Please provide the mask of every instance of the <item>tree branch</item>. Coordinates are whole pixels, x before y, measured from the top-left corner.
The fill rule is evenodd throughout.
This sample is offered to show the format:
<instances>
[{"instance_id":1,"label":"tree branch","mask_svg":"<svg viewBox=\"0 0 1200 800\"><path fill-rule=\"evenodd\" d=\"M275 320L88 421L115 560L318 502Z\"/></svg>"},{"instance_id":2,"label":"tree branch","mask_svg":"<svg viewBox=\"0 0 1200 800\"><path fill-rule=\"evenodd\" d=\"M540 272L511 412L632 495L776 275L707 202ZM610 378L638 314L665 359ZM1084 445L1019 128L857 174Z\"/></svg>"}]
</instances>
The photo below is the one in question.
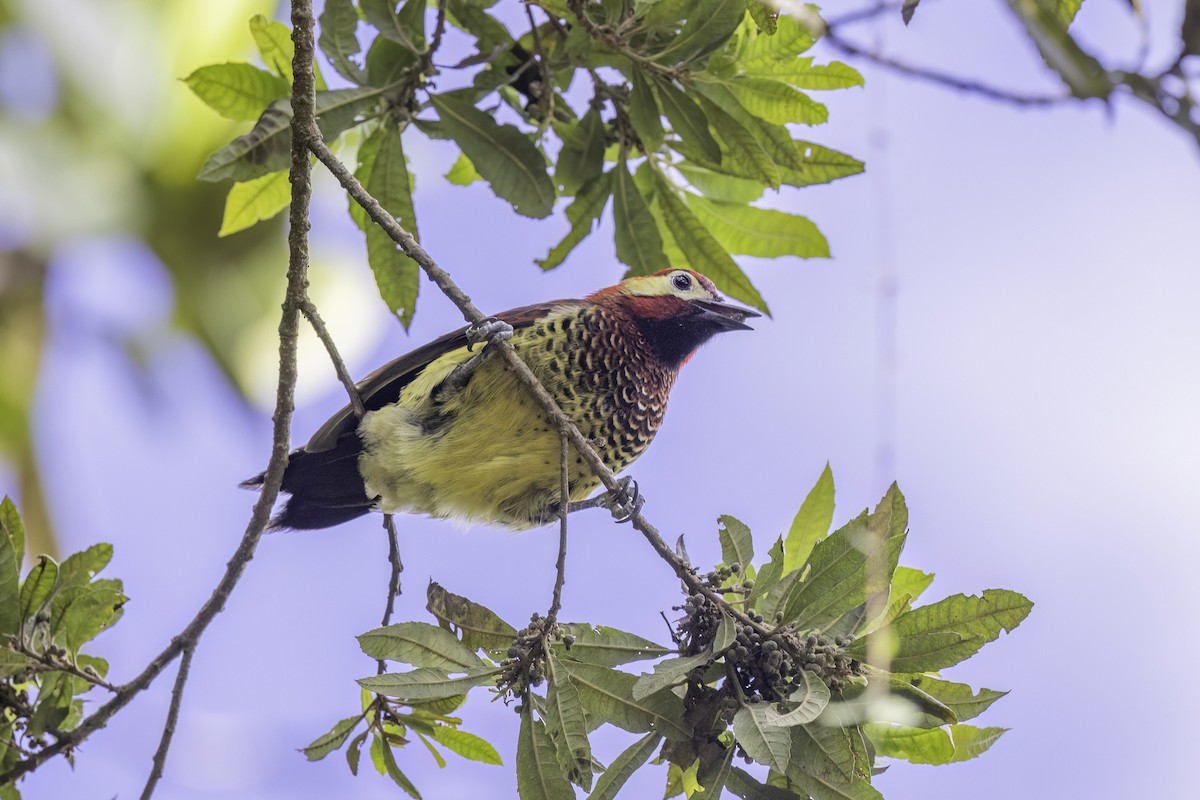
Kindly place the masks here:
<instances>
[{"instance_id":1,"label":"tree branch","mask_svg":"<svg viewBox=\"0 0 1200 800\"><path fill-rule=\"evenodd\" d=\"M389 626L394 610L394 599L401 593L400 578L403 568L399 553L398 536L394 521L394 514L384 514L383 526L387 532L389 545L389 560L391 571L389 580L387 600L381 626ZM383 674L386 669L386 659L377 659L378 674Z\"/></svg>"},{"instance_id":2,"label":"tree branch","mask_svg":"<svg viewBox=\"0 0 1200 800\"><path fill-rule=\"evenodd\" d=\"M561 595L565 580L565 565L567 546L569 508L570 504L569 487L569 442L565 435L560 434L560 484L559 517L560 521L559 546L556 568L556 579L552 595L552 601L547 616L545 629L548 633L552 630L561 607Z\"/></svg>"},{"instance_id":3,"label":"tree branch","mask_svg":"<svg viewBox=\"0 0 1200 800\"><path fill-rule=\"evenodd\" d=\"M312 139L320 139L314 117L315 98L313 72L313 24L311 0L293 0L292 11L294 58L291 182L292 198L290 218L288 279L279 328L280 365L271 453L261 490L242 538L217 587L181 633L133 679L119 688L111 699L51 745L21 761L0 776L0 786L33 771L50 758L71 749L100 729L158 676L184 649L193 649L208 625L221 612L256 550L278 495L290 448L290 423L294 408L294 389L297 375L296 358L300 310L307 292L308 248L308 209L311 192L308 150Z\"/></svg>"},{"instance_id":4,"label":"tree branch","mask_svg":"<svg viewBox=\"0 0 1200 800\"><path fill-rule=\"evenodd\" d=\"M348 395L350 404L356 417L361 420L366 411L356 384L349 372L340 354L332 337L319 314L315 305L306 294L301 305L301 311L311 325L318 337L325 347L337 375Z\"/></svg>"},{"instance_id":5,"label":"tree branch","mask_svg":"<svg viewBox=\"0 0 1200 800\"><path fill-rule=\"evenodd\" d=\"M183 651L166 720L158 749L153 759L153 766L142 793L141 800L149 800L164 770L167 754L176 728L183 691L188 677L195 647L188 647Z\"/></svg>"}]
</instances>

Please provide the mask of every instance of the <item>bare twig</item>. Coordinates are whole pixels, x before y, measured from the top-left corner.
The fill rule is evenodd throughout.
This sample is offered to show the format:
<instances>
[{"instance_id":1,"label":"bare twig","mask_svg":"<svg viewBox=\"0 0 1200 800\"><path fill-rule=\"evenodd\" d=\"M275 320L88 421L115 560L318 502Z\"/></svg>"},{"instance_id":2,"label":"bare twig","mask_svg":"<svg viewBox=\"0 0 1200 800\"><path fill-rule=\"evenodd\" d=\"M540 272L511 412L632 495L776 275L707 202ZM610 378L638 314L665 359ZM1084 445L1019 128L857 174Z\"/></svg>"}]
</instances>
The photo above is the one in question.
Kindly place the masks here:
<instances>
[{"instance_id":1,"label":"bare twig","mask_svg":"<svg viewBox=\"0 0 1200 800\"><path fill-rule=\"evenodd\" d=\"M52 744L22 760L0 776L0 786L33 771L50 758L72 749L100 728L157 678L165 668L186 649L193 649L206 628L221 611L254 554L280 489L290 447L290 424L294 408L297 340L300 313L307 287L308 255L308 209L311 192L309 150L311 140L320 138L314 119L313 42L313 21L311 0L292 0L293 41L295 46L294 69L291 173L292 197L290 220L288 282L279 327L280 363L271 454L261 490L242 538L217 587L180 634L132 680L118 687L112 698Z\"/></svg>"},{"instance_id":2,"label":"bare twig","mask_svg":"<svg viewBox=\"0 0 1200 800\"><path fill-rule=\"evenodd\" d=\"M365 415L365 408L356 384L349 372L340 354L332 337L319 314L315 305L306 294L302 302L301 311L326 349L338 377L342 383L349 397L350 404L356 417L360 419Z\"/></svg>"},{"instance_id":3,"label":"bare twig","mask_svg":"<svg viewBox=\"0 0 1200 800\"><path fill-rule=\"evenodd\" d=\"M183 692L188 676L195 647L186 647L182 653L169 708L160 743L153 760L153 766L142 793L141 800L149 800L164 770L167 754L175 731Z\"/></svg>"},{"instance_id":4,"label":"bare twig","mask_svg":"<svg viewBox=\"0 0 1200 800\"><path fill-rule=\"evenodd\" d=\"M846 54L859 57L900 74L962 92L979 95L992 100L1023 107L1046 107L1065 103L1074 100L1070 94L1042 95L1024 94L928 68L914 66L866 48L843 38L831 24L826 28L824 40L837 49Z\"/></svg>"},{"instance_id":5,"label":"bare twig","mask_svg":"<svg viewBox=\"0 0 1200 800\"><path fill-rule=\"evenodd\" d=\"M38 672L55 671L65 672L111 692L117 692L117 687L94 672L89 672L80 668L72 661L64 657L55 657L43 652L37 652L30 643L24 641L22 637L13 637L10 644L14 650L33 660L35 664L32 671Z\"/></svg>"},{"instance_id":6,"label":"bare twig","mask_svg":"<svg viewBox=\"0 0 1200 800\"><path fill-rule=\"evenodd\" d=\"M561 608L561 595L565 580L565 565L568 531L568 518L570 502L569 477L569 443L566 436L560 434L560 491L559 510L560 526L558 555L556 565L556 579L553 591L551 605L547 614L546 631L551 631L557 619L557 615Z\"/></svg>"},{"instance_id":7,"label":"bare twig","mask_svg":"<svg viewBox=\"0 0 1200 800\"><path fill-rule=\"evenodd\" d=\"M393 514L384 514L383 526L387 532L389 547L389 561L391 570L388 587L387 600L381 626L389 626L394 610L394 598L401 594L400 576L403 570L403 566L399 553L398 536ZM386 668L386 663L384 659L377 659L378 674L383 674Z\"/></svg>"},{"instance_id":8,"label":"bare twig","mask_svg":"<svg viewBox=\"0 0 1200 800\"><path fill-rule=\"evenodd\" d=\"M477 324L487 318L429 254L378 202L318 137L309 141L311 150L366 212L427 275L430 279L461 311L468 322ZM609 491L619 494L624 492L615 475L572 421L560 408L508 341L497 341L493 345L520 383L524 385L542 407L549 419L569 441L594 474ZM642 533L656 553L668 563L679 578L690 590L703 594L727 609L735 619L761 632L769 632L770 628L752 619L741 610L730 606L719 593L706 585L687 564L680 559L639 510L632 517L632 525Z\"/></svg>"}]
</instances>

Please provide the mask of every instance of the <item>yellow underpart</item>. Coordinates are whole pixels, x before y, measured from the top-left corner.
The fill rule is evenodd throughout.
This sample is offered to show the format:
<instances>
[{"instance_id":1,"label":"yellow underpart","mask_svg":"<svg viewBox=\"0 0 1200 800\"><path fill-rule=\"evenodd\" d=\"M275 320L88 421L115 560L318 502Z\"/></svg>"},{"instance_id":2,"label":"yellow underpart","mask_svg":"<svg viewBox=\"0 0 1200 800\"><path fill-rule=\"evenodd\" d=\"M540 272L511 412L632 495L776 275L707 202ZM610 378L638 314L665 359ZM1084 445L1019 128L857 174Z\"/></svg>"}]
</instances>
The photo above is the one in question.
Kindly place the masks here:
<instances>
[{"instance_id":1,"label":"yellow underpart","mask_svg":"<svg viewBox=\"0 0 1200 800\"><path fill-rule=\"evenodd\" d=\"M432 391L456 366L474 355L462 347L433 360L402 392L397 402L367 415L359 428L365 445L358 464L370 497L378 496L380 511L420 513L472 523L498 524L520 531L542 523L558 501L560 481L560 441L556 429L545 419L539 405L505 368L502 360L493 354L478 368L464 389L435 406ZM542 347L547 338L537 336L537 327L576 310L565 309L530 327L516 330L512 343L537 375L550 385L555 384L545 365L556 356ZM585 467L577 463L574 449L569 452L571 500L585 499L600 483ZM573 416L570 403L563 403L565 411Z\"/></svg>"}]
</instances>

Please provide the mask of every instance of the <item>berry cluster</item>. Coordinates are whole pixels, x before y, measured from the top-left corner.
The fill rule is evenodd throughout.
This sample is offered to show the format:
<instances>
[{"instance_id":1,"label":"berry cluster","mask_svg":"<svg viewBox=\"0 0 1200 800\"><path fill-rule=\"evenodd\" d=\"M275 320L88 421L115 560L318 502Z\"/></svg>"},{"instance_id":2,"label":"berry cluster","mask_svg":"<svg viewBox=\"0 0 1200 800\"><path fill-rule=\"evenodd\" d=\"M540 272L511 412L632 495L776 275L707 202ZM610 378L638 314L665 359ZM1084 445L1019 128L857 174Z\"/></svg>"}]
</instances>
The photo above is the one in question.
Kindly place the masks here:
<instances>
[{"instance_id":1,"label":"berry cluster","mask_svg":"<svg viewBox=\"0 0 1200 800\"><path fill-rule=\"evenodd\" d=\"M562 633L557 624L549 623L547 618L535 612L531 616L529 625L518 632L513 644L506 652L507 657L500 662L501 673L497 683L498 688L507 695L505 702L510 698L523 696L529 688L539 686L544 680L545 672L546 648L550 640L561 640L568 650L574 642L575 636ZM522 708L518 705L516 709L519 713Z\"/></svg>"},{"instance_id":2,"label":"berry cluster","mask_svg":"<svg viewBox=\"0 0 1200 800\"><path fill-rule=\"evenodd\" d=\"M744 693L749 703L779 701L787 698L805 670L820 678L833 690L841 689L849 676L862 674L862 665L846 653L844 648L854 640L851 636L831 638L821 634L811 634L803 638L793 630L785 627L765 636L747 625L740 630L735 644L729 652Z\"/></svg>"}]
</instances>

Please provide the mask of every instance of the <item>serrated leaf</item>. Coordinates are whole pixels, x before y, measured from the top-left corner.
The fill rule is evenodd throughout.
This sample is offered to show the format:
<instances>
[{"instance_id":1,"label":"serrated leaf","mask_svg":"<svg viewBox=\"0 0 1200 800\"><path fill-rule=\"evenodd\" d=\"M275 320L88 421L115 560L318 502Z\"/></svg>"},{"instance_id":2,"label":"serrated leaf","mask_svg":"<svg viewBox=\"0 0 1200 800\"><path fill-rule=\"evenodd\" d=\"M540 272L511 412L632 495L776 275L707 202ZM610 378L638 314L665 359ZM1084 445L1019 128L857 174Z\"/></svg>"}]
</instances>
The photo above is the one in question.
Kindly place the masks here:
<instances>
[{"instance_id":1,"label":"serrated leaf","mask_svg":"<svg viewBox=\"0 0 1200 800\"><path fill-rule=\"evenodd\" d=\"M796 256L804 258L829 257L828 243L814 223L803 217L771 209L763 209L741 204L719 202L688 193L684 195L690 208L729 252L762 257Z\"/></svg>"},{"instance_id":2,"label":"serrated leaf","mask_svg":"<svg viewBox=\"0 0 1200 800\"><path fill-rule=\"evenodd\" d=\"M428 700L443 699L468 693L472 688L489 682L500 670L495 667L481 667L462 671L466 674L452 679L445 670L421 668L405 673L390 673L358 679L358 684L369 691L392 697L417 700Z\"/></svg>"},{"instance_id":3,"label":"serrated leaf","mask_svg":"<svg viewBox=\"0 0 1200 800\"><path fill-rule=\"evenodd\" d=\"M472 650L479 649L492 652L503 651L513 645L517 631L488 608L448 591L432 580L427 589L427 609L445 627L454 627L461 635L463 644Z\"/></svg>"},{"instance_id":4,"label":"serrated leaf","mask_svg":"<svg viewBox=\"0 0 1200 800\"><path fill-rule=\"evenodd\" d=\"M771 35L776 35L778 28L778 22L779 14L776 8L758 0L745 0L745 5L760 33Z\"/></svg>"},{"instance_id":5,"label":"serrated leaf","mask_svg":"<svg viewBox=\"0 0 1200 800\"><path fill-rule=\"evenodd\" d=\"M65 588L55 593L51 600L51 636L57 644L74 653L83 645L119 619L121 606L129 599L123 593L120 580L99 580L90 584Z\"/></svg>"},{"instance_id":6,"label":"serrated leaf","mask_svg":"<svg viewBox=\"0 0 1200 800\"><path fill-rule=\"evenodd\" d=\"M473 734L443 725L439 725L434 728L434 739L451 751L466 759L486 764L501 765L502 759L494 747L488 742L480 737Z\"/></svg>"},{"instance_id":7,"label":"serrated leaf","mask_svg":"<svg viewBox=\"0 0 1200 800\"><path fill-rule=\"evenodd\" d=\"M730 202L748 204L762 198L765 186L756 179L749 179L720 173L685 160L674 165L677 170L686 178L689 184L709 198Z\"/></svg>"},{"instance_id":8,"label":"serrated leaf","mask_svg":"<svg viewBox=\"0 0 1200 800\"><path fill-rule=\"evenodd\" d=\"M698 99L722 144L721 167L729 172L750 177L764 185L778 189L780 184L780 174L777 166L755 136L736 118L705 96L699 94Z\"/></svg>"},{"instance_id":9,"label":"serrated leaf","mask_svg":"<svg viewBox=\"0 0 1200 800\"><path fill-rule=\"evenodd\" d=\"M581 702L589 715L633 733L644 733L654 729L668 738L690 740L692 734L683 721L683 706L679 698L667 691L659 692L641 700L633 698L633 686L636 680L632 675L592 664L563 660L562 664L578 690Z\"/></svg>"},{"instance_id":10,"label":"serrated leaf","mask_svg":"<svg viewBox=\"0 0 1200 800\"><path fill-rule=\"evenodd\" d=\"M751 531L744 523L729 515L724 515L718 518L719 526L718 534L722 552L722 559L724 564L729 565L737 563L744 567L748 566L752 563L754 555Z\"/></svg>"},{"instance_id":11,"label":"serrated leaf","mask_svg":"<svg viewBox=\"0 0 1200 800\"><path fill-rule=\"evenodd\" d=\"M249 24L250 30L264 64L287 83L290 88L293 81L292 63L294 55L294 47L291 37L291 32L287 25L278 21L270 21L261 14L252 17ZM318 64L313 63L315 87L319 92L327 89Z\"/></svg>"},{"instance_id":12,"label":"serrated leaf","mask_svg":"<svg viewBox=\"0 0 1200 800\"><path fill-rule=\"evenodd\" d=\"M791 758L792 748L792 729L788 727L781 727L769 721L768 717L772 711L770 703L758 703L752 705L744 706L735 714L732 726L734 736L745 752L757 762L785 772Z\"/></svg>"},{"instance_id":13,"label":"serrated leaf","mask_svg":"<svg viewBox=\"0 0 1200 800\"><path fill-rule=\"evenodd\" d=\"M940 765L968 760L986 751L1008 729L998 728L979 728L967 725L954 725L930 729L878 723L864 725L864 730L880 755L904 760L916 764Z\"/></svg>"},{"instance_id":14,"label":"serrated leaf","mask_svg":"<svg viewBox=\"0 0 1200 800\"><path fill-rule=\"evenodd\" d=\"M782 81L762 78L738 78L725 84L747 111L757 117L773 124L797 123L812 125L822 124L828 121L828 108Z\"/></svg>"},{"instance_id":15,"label":"serrated leaf","mask_svg":"<svg viewBox=\"0 0 1200 800\"><path fill-rule=\"evenodd\" d=\"M495 193L512 204L518 214L542 219L551 213L556 196L555 189L547 173L543 157L529 138L514 126L498 124L495 119L455 93L443 93L429 98L445 129L488 182Z\"/></svg>"},{"instance_id":16,"label":"serrated leaf","mask_svg":"<svg viewBox=\"0 0 1200 800\"><path fill-rule=\"evenodd\" d=\"M44 555L39 558L38 562L26 576L20 591L20 623L33 617L40 611L55 588L58 580L59 568L57 563L48 556Z\"/></svg>"},{"instance_id":17,"label":"serrated leaf","mask_svg":"<svg viewBox=\"0 0 1200 800\"><path fill-rule=\"evenodd\" d=\"M541 722L533 719L532 710L527 706L521 717L516 759L518 794L521 800L574 800L574 791L562 773L555 758L554 745Z\"/></svg>"},{"instance_id":18,"label":"serrated leaf","mask_svg":"<svg viewBox=\"0 0 1200 800\"><path fill-rule=\"evenodd\" d=\"M739 53L739 66L745 69L751 69L764 65L770 65L788 62L812 47L817 38L795 17L784 15L777 20L777 29L773 35L759 33L753 37Z\"/></svg>"},{"instance_id":19,"label":"serrated leaf","mask_svg":"<svg viewBox=\"0 0 1200 800\"><path fill-rule=\"evenodd\" d=\"M613 800L631 776L647 762L662 740L662 736L656 732L651 732L635 742L620 754L598 778L588 800Z\"/></svg>"},{"instance_id":20,"label":"serrated leaf","mask_svg":"<svg viewBox=\"0 0 1200 800\"><path fill-rule=\"evenodd\" d=\"M592 179L583 186L565 212L571 227L566 237L549 252L546 258L535 262L544 270L549 270L561 265L573 249L591 233L602 214L612 193L614 171L611 170Z\"/></svg>"},{"instance_id":21,"label":"serrated leaf","mask_svg":"<svg viewBox=\"0 0 1200 800\"><path fill-rule=\"evenodd\" d=\"M282 170L247 181L238 182L231 186L226 198L222 224L217 236L222 237L250 228L258 222L272 218L289 206L291 194L288 172Z\"/></svg>"},{"instance_id":22,"label":"serrated leaf","mask_svg":"<svg viewBox=\"0 0 1200 800\"><path fill-rule=\"evenodd\" d=\"M893 578L890 598L897 599L906 595L912 600L916 600L928 587L932 582L935 576L931 573L925 573L919 570L903 566L898 566Z\"/></svg>"},{"instance_id":23,"label":"serrated leaf","mask_svg":"<svg viewBox=\"0 0 1200 800\"><path fill-rule=\"evenodd\" d=\"M1031 612L1033 604L1019 593L1006 590L985 590L981 596L958 594L933 604L916 608L897 618L891 625L855 641L849 649L859 658L868 651L875 636L895 644L888 668L895 672L927 672L949 667L973 655L986 644L998 638L1001 631L1011 632Z\"/></svg>"},{"instance_id":24,"label":"serrated leaf","mask_svg":"<svg viewBox=\"0 0 1200 800\"><path fill-rule=\"evenodd\" d=\"M592 785L592 758L583 709L578 692L564 668L552 652L546 662L546 676L548 684L546 695L546 712L543 716L547 733L554 744L557 760L566 778L589 791Z\"/></svg>"},{"instance_id":25,"label":"serrated leaf","mask_svg":"<svg viewBox=\"0 0 1200 800\"><path fill-rule=\"evenodd\" d=\"M677 37L672 38L667 46L653 57L658 63L673 64L697 61L725 43L744 17L746 9L745 0L700 0L689 5L687 12L687 21Z\"/></svg>"},{"instance_id":26,"label":"serrated leaf","mask_svg":"<svg viewBox=\"0 0 1200 800\"><path fill-rule=\"evenodd\" d=\"M784 620L805 628L825 628L856 607L887 591L907 536L907 508L900 490L893 484L874 512L865 518L861 516L816 545L809 560L811 567L803 583L794 587L783 606Z\"/></svg>"},{"instance_id":27,"label":"serrated leaf","mask_svg":"<svg viewBox=\"0 0 1200 800\"><path fill-rule=\"evenodd\" d=\"M206 161L197 177L204 181L217 181L229 178L244 181L287 168L289 164L291 110L289 101L282 99L270 104L262 114L250 132L236 138L229 144L212 154ZM331 140L353 124L358 113L374 103L383 90L378 88L356 88L319 92L316 96L316 109L319 127L325 140Z\"/></svg>"},{"instance_id":28,"label":"serrated leaf","mask_svg":"<svg viewBox=\"0 0 1200 800\"><path fill-rule=\"evenodd\" d=\"M635 66L631 70L631 92L628 109L629 117L634 129L643 145L644 152L650 153L658 151L664 137L664 132L659 108L653 92L641 69Z\"/></svg>"},{"instance_id":29,"label":"serrated leaf","mask_svg":"<svg viewBox=\"0 0 1200 800\"><path fill-rule=\"evenodd\" d=\"M470 160L465 154L460 153L450 170L446 173L445 177L451 184L459 186L467 186L476 181L482 180L482 176L479 174Z\"/></svg>"},{"instance_id":30,"label":"serrated leaf","mask_svg":"<svg viewBox=\"0 0 1200 800\"><path fill-rule=\"evenodd\" d=\"M113 548L111 544L102 542L91 546L85 550L71 555L59 565L59 589L87 584L110 562L113 554Z\"/></svg>"},{"instance_id":31,"label":"serrated leaf","mask_svg":"<svg viewBox=\"0 0 1200 800\"><path fill-rule=\"evenodd\" d=\"M417 667L444 669L454 671L484 665L478 656L449 632L439 627L421 622L403 622L372 630L357 637L363 652L373 658L407 663Z\"/></svg>"},{"instance_id":32,"label":"serrated leaf","mask_svg":"<svg viewBox=\"0 0 1200 800\"><path fill-rule=\"evenodd\" d=\"M802 58L787 62L781 62L772 66L765 66L742 72L747 77L769 78L782 81L796 88L814 90L832 90L864 85L864 79L858 71L846 64L835 61L828 64L816 65L811 58Z\"/></svg>"},{"instance_id":33,"label":"serrated leaf","mask_svg":"<svg viewBox=\"0 0 1200 800\"><path fill-rule=\"evenodd\" d=\"M676 191L659 173L655 171L656 200L673 239L687 259L689 265L708 276L722 291L768 314L769 310L764 300L740 268L678 195Z\"/></svg>"},{"instance_id":34,"label":"serrated leaf","mask_svg":"<svg viewBox=\"0 0 1200 800\"><path fill-rule=\"evenodd\" d=\"M893 680L904 681L949 709L954 715L957 721L965 721L981 714L995 702L1009 693L1005 691L999 691L983 688L976 690L967 685L930 677L925 675L894 675Z\"/></svg>"},{"instance_id":35,"label":"serrated leaf","mask_svg":"<svg viewBox=\"0 0 1200 800\"><path fill-rule=\"evenodd\" d=\"M863 163L852 157L829 148L807 142L796 140L791 143L795 159L799 162L799 166L789 167L781 164L781 181L785 184L797 187L826 183L863 172L864 167Z\"/></svg>"},{"instance_id":36,"label":"serrated leaf","mask_svg":"<svg viewBox=\"0 0 1200 800\"><path fill-rule=\"evenodd\" d=\"M955 748L954 762L964 761L977 757L988 750L1009 729L996 727L981 728L968 725L951 725L949 729Z\"/></svg>"},{"instance_id":37,"label":"serrated leaf","mask_svg":"<svg viewBox=\"0 0 1200 800\"><path fill-rule=\"evenodd\" d=\"M590 107L577 124L561 127L563 146L559 154L555 170L555 180L565 195L576 195L581 187L601 173L604 165L605 126L596 107Z\"/></svg>"},{"instance_id":38,"label":"serrated leaf","mask_svg":"<svg viewBox=\"0 0 1200 800\"><path fill-rule=\"evenodd\" d=\"M198 98L223 117L237 121L249 121L257 119L271 103L288 95L290 88L287 82L275 75L247 63L229 61L229 63L205 66L194 71L184 81Z\"/></svg>"},{"instance_id":39,"label":"serrated leaf","mask_svg":"<svg viewBox=\"0 0 1200 800\"><path fill-rule=\"evenodd\" d=\"M26 533L17 508L9 497L5 496L0 503L0 535L6 536L11 542L18 571L23 563L25 554Z\"/></svg>"},{"instance_id":40,"label":"serrated leaf","mask_svg":"<svg viewBox=\"0 0 1200 800\"><path fill-rule=\"evenodd\" d=\"M337 72L348 81L361 85L367 80L362 67L352 58L359 53L361 48L356 36L356 30L359 19L352 0L326 0L323 11L319 18L321 32L317 43Z\"/></svg>"},{"instance_id":41,"label":"serrated leaf","mask_svg":"<svg viewBox=\"0 0 1200 800\"><path fill-rule=\"evenodd\" d=\"M566 631L575 636L575 642L566 654L571 659L604 667L613 667L630 662L660 657L672 653L672 650L635 635L609 627L599 626L593 627L582 623L565 626Z\"/></svg>"},{"instance_id":42,"label":"serrated leaf","mask_svg":"<svg viewBox=\"0 0 1200 800\"><path fill-rule=\"evenodd\" d=\"M670 81L652 76L656 94L660 100L665 114L673 129L683 140L699 150L707 158L715 162L721 162L721 149L708 130L708 120L700 106Z\"/></svg>"},{"instance_id":43,"label":"serrated leaf","mask_svg":"<svg viewBox=\"0 0 1200 800\"><path fill-rule=\"evenodd\" d=\"M655 664L652 673L639 675L632 687L632 695L635 700L640 701L656 693L679 683L693 670L705 666L713 660L713 654L710 649L698 654L667 659Z\"/></svg>"},{"instance_id":44,"label":"serrated leaf","mask_svg":"<svg viewBox=\"0 0 1200 800\"><path fill-rule=\"evenodd\" d=\"M619 260L629 266L633 275L645 275L667 267L668 263L662 247L662 238L645 200L629 173L626 162L623 158L613 171L614 175L613 197L616 253Z\"/></svg>"},{"instance_id":45,"label":"serrated leaf","mask_svg":"<svg viewBox=\"0 0 1200 800\"><path fill-rule=\"evenodd\" d=\"M321 760L330 753L340 748L345 742L358 724L364 718L361 714L338 721L327 733L320 736L302 750L308 760L313 761Z\"/></svg>"},{"instance_id":46,"label":"serrated leaf","mask_svg":"<svg viewBox=\"0 0 1200 800\"><path fill-rule=\"evenodd\" d=\"M829 532L835 507L835 484L828 461L817 481L807 495L791 524L785 543L784 571L789 572L802 566L806 563L815 545Z\"/></svg>"},{"instance_id":47,"label":"serrated leaf","mask_svg":"<svg viewBox=\"0 0 1200 800\"><path fill-rule=\"evenodd\" d=\"M375 756L375 743L378 743L378 753L387 774L403 791L415 800L421 800L421 794L403 772L399 769L390 745L376 736L373 745L372 755Z\"/></svg>"}]
</instances>

